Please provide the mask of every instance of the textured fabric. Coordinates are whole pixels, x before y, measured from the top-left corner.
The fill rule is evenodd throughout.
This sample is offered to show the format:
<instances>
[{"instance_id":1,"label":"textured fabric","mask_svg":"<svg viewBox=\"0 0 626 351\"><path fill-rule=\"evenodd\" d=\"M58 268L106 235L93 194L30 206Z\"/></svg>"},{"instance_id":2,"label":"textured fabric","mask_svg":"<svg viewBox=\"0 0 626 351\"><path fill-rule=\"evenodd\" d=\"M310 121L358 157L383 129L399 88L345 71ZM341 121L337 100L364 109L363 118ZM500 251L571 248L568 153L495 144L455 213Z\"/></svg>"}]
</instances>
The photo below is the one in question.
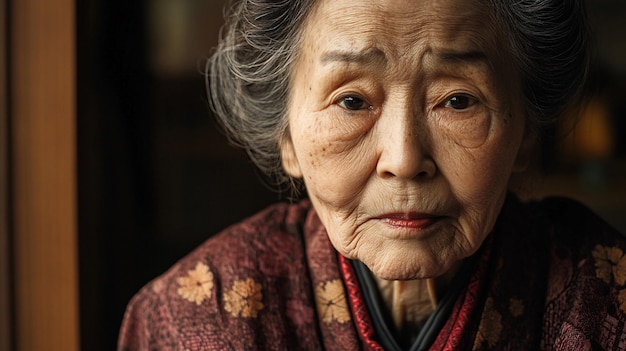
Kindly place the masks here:
<instances>
[{"instance_id":1,"label":"textured fabric","mask_svg":"<svg viewBox=\"0 0 626 351\"><path fill-rule=\"evenodd\" d=\"M330 244L325 230L307 200L295 204L275 205L211 238L165 273L148 284L131 300L122 323L118 350L381 350L356 277L347 260L339 256ZM565 199L552 199L524 205L509 196L494 230L479 251L467 285L460 293L448 320L439 332L430 350L626 350L626 242L619 234L583 206Z\"/></svg>"}]
</instances>

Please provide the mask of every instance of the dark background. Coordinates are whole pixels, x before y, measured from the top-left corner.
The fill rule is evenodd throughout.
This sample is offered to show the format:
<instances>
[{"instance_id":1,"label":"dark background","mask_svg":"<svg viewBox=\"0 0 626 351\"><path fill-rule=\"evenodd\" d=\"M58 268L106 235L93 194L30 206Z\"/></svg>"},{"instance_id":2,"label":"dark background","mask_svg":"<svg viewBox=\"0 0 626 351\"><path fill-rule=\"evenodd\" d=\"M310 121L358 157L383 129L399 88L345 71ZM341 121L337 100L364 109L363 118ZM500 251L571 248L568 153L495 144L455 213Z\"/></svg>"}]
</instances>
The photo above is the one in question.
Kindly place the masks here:
<instances>
[{"instance_id":1,"label":"dark background","mask_svg":"<svg viewBox=\"0 0 626 351\"><path fill-rule=\"evenodd\" d=\"M170 1L122 0L82 0L77 2L78 46L78 129L80 306L81 350L113 350L125 305L138 289L212 234L277 200L278 196L265 187L243 152L230 148L215 126L205 98L204 79L197 65L215 43L221 20L221 4L214 1ZM194 30L203 31L204 43L188 43L197 47L204 45L206 52L196 52L155 60L160 51L180 50L171 41L160 44L150 31L155 22L153 6L172 6L165 11L184 18L191 17L168 3L185 3L203 14ZM175 32L184 30L175 21L166 30Z\"/></svg>"},{"instance_id":2,"label":"dark background","mask_svg":"<svg viewBox=\"0 0 626 351\"><path fill-rule=\"evenodd\" d=\"M278 200L280 196L269 190L243 152L230 148L213 121L205 95L202 61L214 46L222 20L222 1L198 0L77 0L78 85L78 117L79 237L81 349L93 351L114 349L125 306L135 292L212 234ZM601 68L598 75L601 88L598 109L584 115L574 138L563 138L565 127L548 135L543 146L542 174L525 193L530 197L551 194L563 194L583 200L617 227L626 233L626 138L625 134L626 70L626 3L620 0L590 0L590 11L598 38Z\"/></svg>"}]
</instances>

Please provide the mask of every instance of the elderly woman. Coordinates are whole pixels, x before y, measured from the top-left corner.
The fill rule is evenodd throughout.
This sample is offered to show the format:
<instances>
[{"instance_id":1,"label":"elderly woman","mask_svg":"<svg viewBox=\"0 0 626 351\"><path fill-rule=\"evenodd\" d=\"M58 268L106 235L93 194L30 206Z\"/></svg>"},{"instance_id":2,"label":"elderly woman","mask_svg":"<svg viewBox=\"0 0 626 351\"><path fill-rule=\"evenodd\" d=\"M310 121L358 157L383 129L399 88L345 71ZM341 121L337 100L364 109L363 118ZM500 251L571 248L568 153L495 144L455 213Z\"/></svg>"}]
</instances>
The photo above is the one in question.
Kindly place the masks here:
<instances>
[{"instance_id":1,"label":"elderly woman","mask_svg":"<svg viewBox=\"0 0 626 351\"><path fill-rule=\"evenodd\" d=\"M587 31L582 0L505 1L493 0L396 0L312 1L238 0L233 5L222 40L207 68L213 108L231 138L245 148L259 167L295 189L306 190L306 200L275 205L213 237L139 292L127 309L119 342L119 350L480 350L491 349L622 350L626 348L626 244L618 233L580 204L561 198L522 204L510 191L512 179L528 167L533 147L544 128L580 102L589 64Z\"/></svg>"}]
</instances>

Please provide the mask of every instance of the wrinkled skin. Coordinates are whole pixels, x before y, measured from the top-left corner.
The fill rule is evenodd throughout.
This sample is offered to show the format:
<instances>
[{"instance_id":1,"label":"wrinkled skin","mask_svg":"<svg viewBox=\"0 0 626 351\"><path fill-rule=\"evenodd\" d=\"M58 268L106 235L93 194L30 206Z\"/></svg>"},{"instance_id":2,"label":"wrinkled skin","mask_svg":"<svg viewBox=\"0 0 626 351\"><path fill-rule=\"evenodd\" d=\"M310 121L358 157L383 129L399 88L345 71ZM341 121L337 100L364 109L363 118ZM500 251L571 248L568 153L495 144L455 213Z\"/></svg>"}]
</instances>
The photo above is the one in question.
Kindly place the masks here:
<instances>
[{"instance_id":1,"label":"wrinkled skin","mask_svg":"<svg viewBox=\"0 0 626 351\"><path fill-rule=\"evenodd\" d=\"M293 74L288 118L289 132L282 144L283 166L289 175L303 179L309 196L335 248L346 257L361 260L380 278L400 280L437 277L444 274L460 260L474 253L492 230L505 198L511 174L525 169L529 159L530 139L525 131L525 117L521 103L520 80L506 52L504 33L492 20L487 5L480 0L406 1L342 1L320 0L304 24L302 42Z\"/></svg>"}]
</instances>

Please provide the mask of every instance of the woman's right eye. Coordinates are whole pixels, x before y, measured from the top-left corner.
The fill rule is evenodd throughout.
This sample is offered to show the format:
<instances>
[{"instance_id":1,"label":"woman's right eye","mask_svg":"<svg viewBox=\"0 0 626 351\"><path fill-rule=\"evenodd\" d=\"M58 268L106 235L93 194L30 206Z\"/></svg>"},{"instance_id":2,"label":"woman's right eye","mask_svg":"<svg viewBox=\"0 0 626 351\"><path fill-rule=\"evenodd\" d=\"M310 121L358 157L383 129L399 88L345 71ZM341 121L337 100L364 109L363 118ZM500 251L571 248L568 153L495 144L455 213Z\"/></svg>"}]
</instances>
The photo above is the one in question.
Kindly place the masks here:
<instances>
[{"instance_id":1,"label":"woman's right eye","mask_svg":"<svg viewBox=\"0 0 626 351\"><path fill-rule=\"evenodd\" d=\"M367 109L370 107L364 99L354 96L345 96L339 101L339 105L344 108L348 110L354 110L354 111L358 110Z\"/></svg>"}]
</instances>

